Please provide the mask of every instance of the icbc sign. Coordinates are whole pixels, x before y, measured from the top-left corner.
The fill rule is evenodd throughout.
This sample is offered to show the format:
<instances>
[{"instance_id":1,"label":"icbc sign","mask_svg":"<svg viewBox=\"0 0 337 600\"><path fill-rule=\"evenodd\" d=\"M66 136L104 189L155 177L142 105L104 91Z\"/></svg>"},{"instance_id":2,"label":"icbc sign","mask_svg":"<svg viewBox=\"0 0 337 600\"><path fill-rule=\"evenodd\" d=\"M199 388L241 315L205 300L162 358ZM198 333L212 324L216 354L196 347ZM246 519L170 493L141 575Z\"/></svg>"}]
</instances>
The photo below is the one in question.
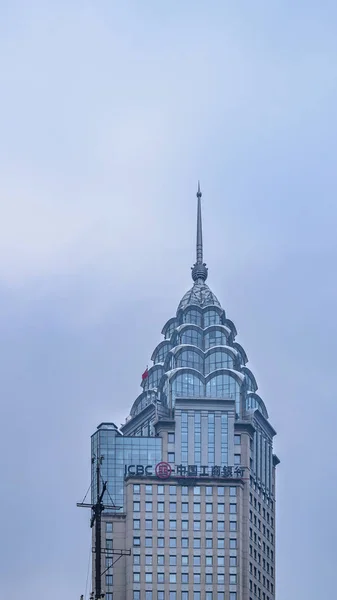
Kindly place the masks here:
<instances>
[{"instance_id":1,"label":"icbc sign","mask_svg":"<svg viewBox=\"0 0 337 600\"><path fill-rule=\"evenodd\" d=\"M161 462L156 465L155 469L155 473L159 479L166 479L170 477L172 472L172 469L169 463L165 462Z\"/></svg>"},{"instance_id":2,"label":"icbc sign","mask_svg":"<svg viewBox=\"0 0 337 600\"><path fill-rule=\"evenodd\" d=\"M143 465L125 465L124 470L124 477L140 477L153 476L153 467L150 465L145 466ZM171 475L173 470L170 464L166 462L159 462L155 467L155 476L161 479L168 479Z\"/></svg>"}]
</instances>

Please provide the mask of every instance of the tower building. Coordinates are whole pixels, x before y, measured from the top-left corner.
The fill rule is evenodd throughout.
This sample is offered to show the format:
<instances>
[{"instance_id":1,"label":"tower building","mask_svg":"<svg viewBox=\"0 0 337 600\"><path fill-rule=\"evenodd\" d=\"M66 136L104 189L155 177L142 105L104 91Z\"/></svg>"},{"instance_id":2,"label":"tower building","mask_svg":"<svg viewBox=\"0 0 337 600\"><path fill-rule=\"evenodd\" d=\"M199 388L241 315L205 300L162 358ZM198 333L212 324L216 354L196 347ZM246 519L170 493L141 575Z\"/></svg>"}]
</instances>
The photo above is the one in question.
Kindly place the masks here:
<instances>
[{"instance_id":1,"label":"tower building","mask_svg":"<svg viewBox=\"0 0 337 600\"><path fill-rule=\"evenodd\" d=\"M247 365L249 359L237 339L236 328L207 284L208 270L203 258L201 191L198 185L196 261L192 268L193 285L180 301L175 316L168 320L162 330L163 339L152 352L152 365L143 373L141 393L134 402L123 426L119 429L112 423L101 423L92 437L92 458L102 458L101 475L107 486L107 494L119 509L103 511L101 554L103 575L102 584L106 600L275 600L275 468L279 461L273 451L273 439L276 433L270 422L266 406L259 394L256 380ZM122 556L116 563L113 549L131 550L131 556ZM97 490L93 484L93 502ZM98 551L93 538L93 551Z\"/></svg>"}]
</instances>

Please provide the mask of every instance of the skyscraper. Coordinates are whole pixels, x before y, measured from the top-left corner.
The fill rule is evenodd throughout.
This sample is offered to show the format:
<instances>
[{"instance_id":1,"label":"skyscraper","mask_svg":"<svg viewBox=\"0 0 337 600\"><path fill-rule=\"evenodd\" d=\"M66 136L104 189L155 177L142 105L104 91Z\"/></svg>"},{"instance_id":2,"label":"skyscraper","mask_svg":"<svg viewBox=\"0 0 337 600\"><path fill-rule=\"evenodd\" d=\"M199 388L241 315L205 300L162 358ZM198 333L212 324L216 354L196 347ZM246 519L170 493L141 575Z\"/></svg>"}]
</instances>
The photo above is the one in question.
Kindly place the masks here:
<instances>
[{"instance_id":1,"label":"skyscraper","mask_svg":"<svg viewBox=\"0 0 337 600\"><path fill-rule=\"evenodd\" d=\"M102 458L101 476L107 482L106 503L116 503L116 510L104 510L101 551L103 577L102 586L108 600L275 600L275 468L279 461L273 451L274 430L270 423L265 403L258 394L255 377L247 366L248 358L243 348L236 340L237 333L234 323L228 319L218 300L206 283L208 270L203 260L201 193L198 185L196 261L192 269L193 285L180 302L175 316L169 319L162 329L163 338L152 354L152 366L143 373L141 393L133 404L124 425L119 429L112 423L101 423L92 437L92 458ZM118 551L131 549L131 555L118 558ZM93 484L93 502L97 490Z\"/></svg>"}]
</instances>

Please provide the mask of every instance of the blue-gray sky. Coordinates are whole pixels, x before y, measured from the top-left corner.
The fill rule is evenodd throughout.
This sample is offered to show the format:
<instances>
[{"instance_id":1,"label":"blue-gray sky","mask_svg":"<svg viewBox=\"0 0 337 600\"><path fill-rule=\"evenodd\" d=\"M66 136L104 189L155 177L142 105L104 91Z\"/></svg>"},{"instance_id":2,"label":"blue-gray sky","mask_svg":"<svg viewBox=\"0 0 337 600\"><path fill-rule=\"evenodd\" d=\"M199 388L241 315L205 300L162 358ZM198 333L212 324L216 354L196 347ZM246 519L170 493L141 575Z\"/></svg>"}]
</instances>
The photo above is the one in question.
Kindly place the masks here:
<instances>
[{"instance_id":1,"label":"blue-gray sky","mask_svg":"<svg viewBox=\"0 0 337 600\"><path fill-rule=\"evenodd\" d=\"M85 589L90 540L87 514L75 507L89 485L90 435L101 420L123 421L139 391L140 376L159 340L163 323L174 314L181 296L191 286L190 267L194 259L196 183L200 177L203 191L205 257L209 267L209 284L234 322L278 434L275 449L282 461L278 473L278 600L314 600L335 595L337 473L335 440L337 415L335 380L337 282L336 198L337 192L337 6L335 1L177 1L39 0L3 0L0 5L0 316L1 448L2 467L0 576L2 597L18 600L78 598Z\"/></svg>"}]
</instances>

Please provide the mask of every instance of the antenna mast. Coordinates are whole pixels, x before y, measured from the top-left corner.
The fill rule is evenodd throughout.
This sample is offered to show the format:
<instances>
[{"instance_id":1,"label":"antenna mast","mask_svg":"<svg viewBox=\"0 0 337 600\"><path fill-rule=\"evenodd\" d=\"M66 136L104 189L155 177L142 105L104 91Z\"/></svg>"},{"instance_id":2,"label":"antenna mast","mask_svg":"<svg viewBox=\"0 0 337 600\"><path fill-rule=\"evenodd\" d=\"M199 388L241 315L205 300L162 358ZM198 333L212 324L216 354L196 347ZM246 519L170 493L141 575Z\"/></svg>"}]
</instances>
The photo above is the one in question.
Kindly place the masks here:
<instances>
[{"instance_id":1,"label":"antenna mast","mask_svg":"<svg viewBox=\"0 0 337 600\"><path fill-rule=\"evenodd\" d=\"M103 552L106 554L117 555L117 557L107 569L102 574L101 556L102 552L102 543L101 545L102 531L101 525L102 521L102 513L106 507L115 511L121 508L113 504L110 506L104 506L103 499L107 486L107 481L103 482L102 491L100 491L101 475L101 467L104 457L100 456L99 458L92 458L92 464L96 461L96 489L97 487L96 502L93 504L81 503L77 503L77 507L82 507L91 508L92 512L90 523L91 529L95 524L95 549L93 550L95 553L95 591L91 596L92 600L101 600L105 595L102 591L102 575L108 571L122 556L131 556L131 550L110 550L104 549Z\"/></svg>"}]
</instances>

